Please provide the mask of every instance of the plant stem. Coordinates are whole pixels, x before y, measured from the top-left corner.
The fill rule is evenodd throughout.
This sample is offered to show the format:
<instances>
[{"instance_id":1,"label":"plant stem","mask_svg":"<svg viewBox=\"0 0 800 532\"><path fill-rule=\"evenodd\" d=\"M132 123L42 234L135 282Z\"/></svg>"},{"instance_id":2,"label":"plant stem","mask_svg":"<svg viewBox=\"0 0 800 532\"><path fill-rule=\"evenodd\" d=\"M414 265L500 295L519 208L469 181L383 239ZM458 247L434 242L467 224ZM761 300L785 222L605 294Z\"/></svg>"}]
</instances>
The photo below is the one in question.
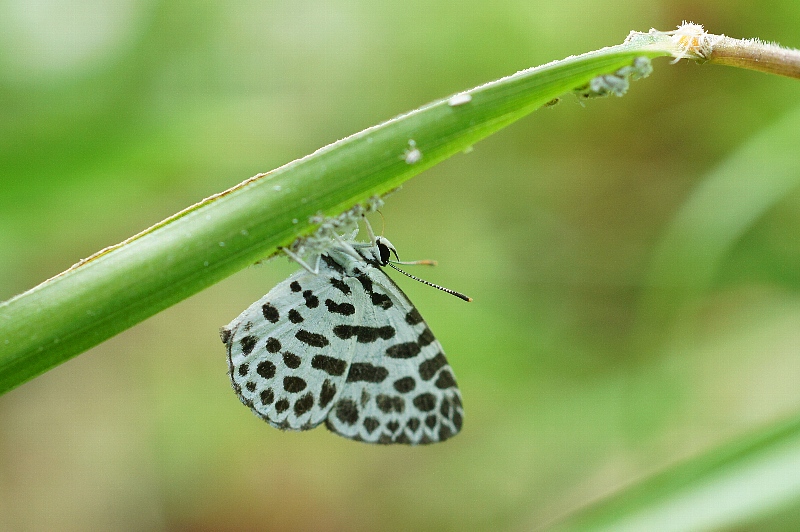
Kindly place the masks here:
<instances>
[{"instance_id":1,"label":"plant stem","mask_svg":"<svg viewBox=\"0 0 800 532\"><path fill-rule=\"evenodd\" d=\"M707 59L709 63L731 66L800 79L800 50L787 48L753 39L737 39L724 36L720 36L714 44L711 53Z\"/></svg>"}]
</instances>

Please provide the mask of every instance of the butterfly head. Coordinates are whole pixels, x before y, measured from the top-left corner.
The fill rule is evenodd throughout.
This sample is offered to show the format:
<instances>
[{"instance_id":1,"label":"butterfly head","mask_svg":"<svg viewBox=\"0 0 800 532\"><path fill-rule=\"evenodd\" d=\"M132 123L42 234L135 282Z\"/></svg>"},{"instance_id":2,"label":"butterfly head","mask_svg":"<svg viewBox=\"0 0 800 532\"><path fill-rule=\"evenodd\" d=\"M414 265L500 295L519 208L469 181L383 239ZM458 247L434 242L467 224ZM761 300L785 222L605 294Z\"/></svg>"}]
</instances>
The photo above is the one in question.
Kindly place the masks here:
<instances>
[{"instance_id":1,"label":"butterfly head","mask_svg":"<svg viewBox=\"0 0 800 532\"><path fill-rule=\"evenodd\" d=\"M381 266L385 266L390 262L392 253L398 261L399 260L395 248L385 237L380 236L376 238L376 243L374 253L376 253L376 258Z\"/></svg>"}]
</instances>

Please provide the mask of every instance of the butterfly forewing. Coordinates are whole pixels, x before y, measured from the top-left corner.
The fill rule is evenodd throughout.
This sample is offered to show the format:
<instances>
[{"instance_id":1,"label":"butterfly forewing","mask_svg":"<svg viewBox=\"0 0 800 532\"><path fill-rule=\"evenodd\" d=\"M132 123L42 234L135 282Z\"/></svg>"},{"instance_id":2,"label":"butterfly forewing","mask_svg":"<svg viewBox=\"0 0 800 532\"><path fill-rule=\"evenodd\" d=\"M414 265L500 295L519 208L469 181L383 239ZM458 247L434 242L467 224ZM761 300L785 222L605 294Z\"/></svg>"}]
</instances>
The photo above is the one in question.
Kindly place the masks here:
<instances>
[{"instance_id":1,"label":"butterfly forewing","mask_svg":"<svg viewBox=\"0 0 800 532\"><path fill-rule=\"evenodd\" d=\"M358 278L363 290L356 293L363 312L360 322L372 325L361 327L354 339L358 345L348 375L346 385L328 417L327 424L329 429L345 437L373 443L396 443L417 444L441 441L454 435L460 430L463 417L460 394L451 370L440 345L417 310L399 288L379 268L367 268Z\"/></svg>"}]
</instances>

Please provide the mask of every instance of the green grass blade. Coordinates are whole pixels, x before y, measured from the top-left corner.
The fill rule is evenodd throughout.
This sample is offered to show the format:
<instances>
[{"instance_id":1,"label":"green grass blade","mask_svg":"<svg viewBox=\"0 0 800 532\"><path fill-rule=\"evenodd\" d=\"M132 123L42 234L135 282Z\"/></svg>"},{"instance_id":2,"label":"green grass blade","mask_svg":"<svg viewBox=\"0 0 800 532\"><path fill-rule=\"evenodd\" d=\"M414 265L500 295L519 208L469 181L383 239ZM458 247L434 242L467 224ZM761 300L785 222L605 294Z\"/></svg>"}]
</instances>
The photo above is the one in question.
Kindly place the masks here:
<instances>
[{"instance_id":1,"label":"green grass blade","mask_svg":"<svg viewBox=\"0 0 800 532\"><path fill-rule=\"evenodd\" d=\"M582 531L627 531L650 530L667 531L728 530L779 510L800 500L800 475L796 474L800 466L800 417L775 425L735 442L713 450L635 485L574 515L553 528L557 530Z\"/></svg>"},{"instance_id":2,"label":"green grass blade","mask_svg":"<svg viewBox=\"0 0 800 532\"><path fill-rule=\"evenodd\" d=\"M560 95L588 83L593 78L629 65L638 56L656 57L670 54L669 50L654 50L652 39L644 35L627 43L530 69L468 91L472 101L455 107L443 99L358 133L204 201L0 305L0 393L5 392L177 302L276 252L277 248L315 230L308 218L319 212L334 216L374 195L383 195L419 172L467 148ZM402 157L412 138L423 155L419 161L410 165Z\"/></svg>"}]
</instances>

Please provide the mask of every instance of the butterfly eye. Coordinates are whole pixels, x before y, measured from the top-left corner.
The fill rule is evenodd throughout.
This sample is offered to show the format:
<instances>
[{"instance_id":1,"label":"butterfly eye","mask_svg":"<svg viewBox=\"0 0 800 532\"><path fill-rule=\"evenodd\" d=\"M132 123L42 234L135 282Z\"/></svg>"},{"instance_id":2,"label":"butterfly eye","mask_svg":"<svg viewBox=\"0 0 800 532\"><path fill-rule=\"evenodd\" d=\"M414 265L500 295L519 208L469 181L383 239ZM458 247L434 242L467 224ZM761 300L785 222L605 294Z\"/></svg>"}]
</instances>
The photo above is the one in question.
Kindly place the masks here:
<instances>
[{"instance_id":1,"label":"butterfly eye","mask_svg":"<svg viewBox=\"0 0 800 532\"><path fill-rule=\"evenodd\" d=\"M387 265L391 257L391 252L390 247L386 244L384 239L378 238L376 242L379 252L381 265Z\"/></svg>"}]
</instances>

